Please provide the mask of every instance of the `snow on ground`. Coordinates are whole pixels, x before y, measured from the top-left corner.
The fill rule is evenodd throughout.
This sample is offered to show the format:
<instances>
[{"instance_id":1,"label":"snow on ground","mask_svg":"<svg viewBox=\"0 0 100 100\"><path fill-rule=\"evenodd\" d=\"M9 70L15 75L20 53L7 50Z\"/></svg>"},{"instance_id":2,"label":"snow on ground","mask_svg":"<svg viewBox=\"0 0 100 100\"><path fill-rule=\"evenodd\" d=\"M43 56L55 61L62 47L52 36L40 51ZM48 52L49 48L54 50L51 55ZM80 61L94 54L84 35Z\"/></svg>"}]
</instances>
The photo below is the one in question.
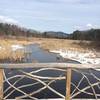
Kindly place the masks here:
<instances>
[{"instance_id":1,"label":"snow on ground","mask_svg":"<svg viewBox=\"0 0 100 100\"><path fill-rule=\"evenodd\" d=\"M60 56L63 56L61 57L66 58L74 60L79 62L83 64L100 64L100 57L97 57L95 53L93 52L95 51L89 51L85 53L77 51L67 50L65 51L61 49L59 50L53 50L49 52L51 52L60 54Z\"/></svg>"},{"instance_id":2,"label":"snow on ground","mask_svg":"<svg viewBox=\"0 0 100 100\"><path fill-rule=\"evenodd\" d=\"M11 45L12 51L15 51L19 49L24 49L24 46L20 45L16 44L18 45Z\"/></svg>"},{"instance_id":3,"label":"snow on ground","mask_svg":"<svg viewBox=\"0 0 100 100\"><path fill-rule=\"evenodd\" d=\"M0 48L1 49L2 49L1 45Z\"/></svg>"},{"instance_id":4,"label":"snow on ground","mask_svg":"<svg viewBox=\"0 0 100 100\"><path fill-rule=\"evenodd\" d=\"M24 46L17 44L13 44L15 45L11 45L9 49L12 49L10 50L15 51L19 49L24 49ZM7 48L3 46L4 47L0 46L0 50L4 50L7 49Z\"/></svg>"},{"instance_id":5,"label":"snow on ground","mask_svg":"<svg viewBox=\"0 0 100 100\"><path fill-rule=\"evenodd\" d=\"M5 48L1 46L0 45L0 50L5 50Z\"/></svg>"}]
</instances>

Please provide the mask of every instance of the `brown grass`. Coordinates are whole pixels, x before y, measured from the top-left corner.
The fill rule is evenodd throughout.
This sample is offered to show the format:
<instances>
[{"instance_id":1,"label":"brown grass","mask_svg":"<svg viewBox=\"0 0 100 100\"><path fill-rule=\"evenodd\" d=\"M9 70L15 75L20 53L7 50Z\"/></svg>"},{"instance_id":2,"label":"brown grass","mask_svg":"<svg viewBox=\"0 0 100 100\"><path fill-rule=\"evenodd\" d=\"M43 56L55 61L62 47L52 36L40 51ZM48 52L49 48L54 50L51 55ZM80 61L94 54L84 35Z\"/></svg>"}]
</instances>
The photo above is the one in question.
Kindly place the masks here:
<instances>
[{"instance_id":1,"label":"brown grass","mask_svg":"<svg viewBox=\"0 0 100 100\"><path fill-rule=\"evenodd\" d=\"M82 51L83 52L87 50L93 49L90 45L91 42L89 41L84 41L80 42L79 40L75 40L61 39L56 39L42 38L32 38L34 39L30 39L35 43L41 44L40 45L43 49L50 50L57 50L61 49L65 50L69 50Z\"/></svg>"},{"instance_id":2,"label":"brown grass","mask_svg":"<svg viewBox=\"0 0 100 100\"><path fill-rule=\"evenodd\" d=\"M18 45L16 44L25 45L32 43L26 40L10 39L0 39L0 47L2 47L0 50L0 61L4 61L3 62L6 60L15 61L19 60L20 61L24 56L24 51L23 50L19 50L12 52L11 45Z\"/></svg>"},{"instance_id":3,"label":"brown grass","mask_svg":"<svg viewBox=\"0 0 100 100\"><path fill-rule=\"evenodd\" d=\"M39 46L43 48L43 49L50 50L57 50L61 49L66 50L72 50L84 52L88 50L94 49L94 47L90 45L92 43L89 41L84 41L80 42L79 40L73 40L61 39L57 39L41 38L26 38L21 39L0 39L0 46L6 49L0 49L0 60L3 59L19 59L23 58L24 54L24 53L23 51L19 51L19 50L15 52L13 52L12 53L11 48L10 46L14 44L18 44L25 45L36 43L41 45Z\"/></svg>"},{"instance_id":4,"label":"brown grass","mask_svg":"<svg viewBox=\"0 0 100 100\"><path fill-rule=\"evenodd\" d=\"M87 51L94 49L96 49L95 46L96 45L92 45L94 44L90 41L85 41L75 40L63 39L59 39L45 38L28 38L28 39L31 43L35 43L40 44L40 45L43 49L50 50L56 50L60 49L67 50L72 50L84 52Z\"/></svg>"},{"instance_id":5,"label":"brown grass","mask_svg":"<svg viewBox=\"0 0 100 100\"><path fill-rule=\"evenodd\" d=\"M13 52L10 50L6 50L6 49L2 51L0 49L0 60L4 60L13 61L17 61L17 60L21 61L21 60L24 56L24 52L20 50L20 51Z\"/></svg>"},{"instance_id":6,"label":"brown grass","mask_svg":"<svg viewBox=\"0 0 100 100\"><path fill-rule=\"evenodd\" d=\"M19 40L21 39L0 39L0 46L11 46L13 44L19 44L23 45L32 44L30 43L32 42L27 39Z\"/></svg>"}]
</instances>

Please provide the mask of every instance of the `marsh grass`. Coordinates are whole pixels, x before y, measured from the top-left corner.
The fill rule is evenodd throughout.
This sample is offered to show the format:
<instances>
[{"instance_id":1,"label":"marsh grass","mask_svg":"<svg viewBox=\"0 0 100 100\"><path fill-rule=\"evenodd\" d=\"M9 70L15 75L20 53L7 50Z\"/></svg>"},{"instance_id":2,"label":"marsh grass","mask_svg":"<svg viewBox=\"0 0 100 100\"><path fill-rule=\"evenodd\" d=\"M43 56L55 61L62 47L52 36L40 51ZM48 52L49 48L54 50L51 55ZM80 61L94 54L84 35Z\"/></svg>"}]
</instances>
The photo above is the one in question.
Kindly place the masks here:
<instances>
[{"instance_id":1,"label":"marsh grass","mask_svg":"<svg viewBox=\"0 0 100 100\"><path fill-rule=\"evenodd\" d=\"M0 61L5 62L6 60L10 61L9 60L13 62L17 61L21 61L24 57L25 56L25 52L23 50L19 50L15 51L12 52L11 47L11 45L15 45L13 44L18 45L16 44L25 45L32 44L36 43L34 44L39 44L41 48L42 48L49 51L50 50L58 50L60 49L65 50L78 51L82 52L86 52L90 50L94 49L94 48L91 43L90 41L84 41L76 40L60 39L44 38L30 38L24 39L26 38L21 39L23 38L17 39L13 39L9 38L11 39L0 39L0 47L3 47L1 48L0 49Z\"/></svg>"},{"instance_id":2,"label":"marsh grass","mask_svg":"<svg viewBox=\"0 0 100 100\"><path fill-rule=\"evenodd\" d=\"M11 49L7 48L8 49L0 50L0 62L4 62L2 63L9 62L21 62L24 57L24 55L25 55L23 50L12 51Z\"/></svg>"},{"instance_id":3,"label":"marsh grass","mask_svg":"<svg viewBox=\"0 0 100 100\"><path fill-rule=\"evenodd\" d=\"M49 51L50 50L59 50L60 49L65 50L69 50L83 52L87 52L87 51L96 49L95 46L96 45L93 45L92 41L78 40L63 39L59 39L49 38L29 38L28 40L32 42L33 43L39 44L41 48L42 48Z\"/></svg>"},{"instance_id":4,"label":"marsh grass","mask_svg":"<svg viewBox=\"0 0 100 100\"><path fill-rule=\"evenodd\" d=\"M66 50L70 50L84 52L91 50L89 49L94 49L89 45L90 43L90 41L84 41L84 46L79 40L75 40L61 39L40 39L37 41L40 41L40 46L45 49L48 50L60 50L58 49Z\"/></svg>"},{"instance_id":5,"label":"marsh grass","mask_svg":"<svg viewBox=\"0 0 100 100\"><path fill-rule=\"evenodd\" d=\"M13 51L11 47L11 45L26 45L30 43L28 42L24 40L25 41L21 40L20 41L18 40L5 39L1 39L0 42L0 48L1 46L0 51L0 60L1 64L3 61L3 63L8 62L22 62L23 58L24 58L25 54L24 50L19 50Z\"/></svg>"}]
</instances>

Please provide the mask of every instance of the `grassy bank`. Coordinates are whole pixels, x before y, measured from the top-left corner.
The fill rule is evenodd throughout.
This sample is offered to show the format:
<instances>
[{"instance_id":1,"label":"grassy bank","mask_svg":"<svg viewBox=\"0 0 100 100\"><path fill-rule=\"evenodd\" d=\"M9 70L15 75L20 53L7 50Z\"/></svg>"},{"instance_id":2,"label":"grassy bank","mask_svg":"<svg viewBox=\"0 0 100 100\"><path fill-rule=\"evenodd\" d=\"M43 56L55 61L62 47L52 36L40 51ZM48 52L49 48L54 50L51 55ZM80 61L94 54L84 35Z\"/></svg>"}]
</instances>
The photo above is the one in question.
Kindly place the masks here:
<instances>
[{"instance_id":1,"label":"grassy bank","mask_svg":"<svg viewBox=\"0 0 100 100\"><path fill-rule=\"evenodd\" d=\"M61 39L47 38L28 38L27 40L32 43L36 43L41 45L40 46L44 49L49 50L59 50L57 49L69 50L82 51L82 52L92 50L96 50L97 51L98 50L99 52L100 49L98 49L98 46L91 41L87 41L83 40L85 41L77 40L73 40L65 39Z\"/></svg>"},{"instance_id":2,"label":"grassy bank","mask_svg":"<svg viewBox=\"0 0 100 100\"><path fill-rule=\"evenodd\" d=\"M4 39L0 39L0 47L3 47L1 48L0 49L0 60L4 60L3 61L6 59L16 60L19 59L19 61L22 57L23 59L24 53L22 50L17 50L13 52L12 51L11 46L14 45L22 45L22 46L35 43L40 44L41 48L45 49L46 50L61 50L59 49L66 50L77 51L81 52L85 52L96 49L93 47L95 46L92 46L90 41L84 41L80 42L79 40L75 40L59 39L43 38L21 38L17 39L11 38L7 39L8 38Z\"/></svg>"},{"instance_id":3,"label":"grassy bank","mask_svg":"<svg viewBox=\"0 0 100 100\"><path fill-rule=\"evenodd\" d=\"M53 39L49 38L51 39L47 38L32 38L34 39L30 39L35 43L41 44L40 45L43 49L50 50L57 50L61 49L66 50L71 50L80 51L84 52L92 49L96 49L92 46L91 47L91 42L89 41L82 41L82 42L78 40L74 40L62 39Z\"/></svg>"},{"instance_id":4,"label":"grassy bank","mask_svg":"<svg viewBox=\"0 0 100 100\"><path fill-rule=\"evenodd\" d=\"M10 46L14 44L26 45L31 43L33 42L29 41L29 39L19 38L21 39L10 38L6 39L8 38L0 38L0 46L5 46L6 47Z\"/></svg>"},{"instance_id":5,"label":"grassy bank","mask_svg":"<svg viewBox=\"0 0 100 100\"><path fill-rule=\"evenodd\" d=\"M0 62L8 62L6 61L10 62L8 61L13 62L21 61L23 59L24 55L24 50L12 50L12 46L11 48L12 45L17 45L24 46L29 44L32 42L28 42L30 41L23 39L25 40L17 39L5 39L1 38L0 41Z\"/></svg>"}]
</instances>

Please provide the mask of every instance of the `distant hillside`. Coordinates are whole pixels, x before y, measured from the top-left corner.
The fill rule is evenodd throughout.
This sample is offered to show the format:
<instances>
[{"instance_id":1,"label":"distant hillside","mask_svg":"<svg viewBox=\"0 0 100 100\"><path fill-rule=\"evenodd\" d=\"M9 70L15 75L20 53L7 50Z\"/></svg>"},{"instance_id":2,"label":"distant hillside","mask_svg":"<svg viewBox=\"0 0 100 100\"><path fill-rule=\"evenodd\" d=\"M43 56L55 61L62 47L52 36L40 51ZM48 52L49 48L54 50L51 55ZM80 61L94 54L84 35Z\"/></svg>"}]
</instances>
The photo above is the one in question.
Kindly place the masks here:
<instances>
[{"instance_id":1,"label":"distant hillside","mask_svg":"<svg viewBox=\"0 0 100 100\"><path fill-rule=\"evenodd\" d=\"M0 23L0 36L4 36L2 37L7 36L5 37L10 36L14 36L18 37L22 36L27 37L39 37L54 38L67 38L68 36L68 34L61 32L47 31L49 32L40 32L32 29L28 29L20 27L16 25L13 25L5 23Z\"/></svg>"},{"instance_id":2,"label":"distant hillside","mask_svg":"<svg viewBox=\"0 0 100 100\"><path fill-rule=\"evenodd\" d=\"M68 38L69 35L67 33L61 32L48 31L43 33L42 33L44 37L53 38L64 38L62 39L67 38Z\"/></svg>"},{"instance_id":3,"label":"distant hillside","mask_svg":"<svg viewBox=\"0 0 100 100\"><path fill-rule=\"evenodd\" d=\"M75 31L71 34L69 34L62 32L59 31L59 32L52 31L40 32L36 30L24 28L22 27L18 27L20 26L4 23L0 23L0 37L6 37L10 36L21 37L19 36L28 37L39 37L48 38L52 38L67 39L82 40L89 40L96 41L100 41L100 29L92 29L83 31L77 30Z\"/></svg>"}]
</instances>

